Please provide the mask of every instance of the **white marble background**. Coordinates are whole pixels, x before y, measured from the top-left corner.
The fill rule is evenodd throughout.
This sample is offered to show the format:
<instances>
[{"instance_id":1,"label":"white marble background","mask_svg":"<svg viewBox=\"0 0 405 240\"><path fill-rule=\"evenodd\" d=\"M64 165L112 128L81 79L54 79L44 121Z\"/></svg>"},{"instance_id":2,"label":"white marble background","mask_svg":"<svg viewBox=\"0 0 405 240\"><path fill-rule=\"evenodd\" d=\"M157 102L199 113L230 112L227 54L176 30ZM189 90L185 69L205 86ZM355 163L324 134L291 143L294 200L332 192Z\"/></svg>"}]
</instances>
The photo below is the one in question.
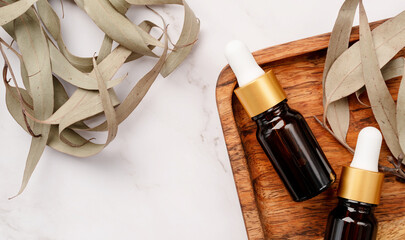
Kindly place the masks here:
<instances>
[{"instance_id":1,"label":"white marble background","mask_svg":"<svg viewBox=\"0 0 405 240\"><path fill-rule=\"evenodd\" d=\"M187 0L201 21L201 34L193 52L182 66L166 79L159 77L144 100L128 120L121 125L116 140L99 155L86 159L79 159L62 154L47 148L25 192L15 200L7 200L19 189L26 157L29 147L30 137L16 124L8 113L4 101L4 86L0 86L0 154L0 239L14 240L55 239L59 240L160 239L205 239L232 240L247 239L246 234L216 107L215 90L217 77L226 63L223 53L224 46L229 40L238 39L245 41L252 51L330 31L343 1L308 0L304 1L285 0L281 1L269 0ZM69 48L78 55L90 56L99 49L103 34L80 9L76 8L71 1L65 1L65 18L62 22L63 34ZM405 2L401 0L376 1L364 1L371 21L394 16L405 9ZM117 90L122 97L153 63L153 59L141 64L128 64L121 72L129 72L129 78ZM180 32L182 21L182 9L178 7L156 7L168 20L172 37ZM157 21L145 8L130 10L130 17L137 22L147 16ZM59 1L53 0L52 3L61 15ZM6 33L1 29L0 36L10 42Z\"/></svg>"}]
</instances>

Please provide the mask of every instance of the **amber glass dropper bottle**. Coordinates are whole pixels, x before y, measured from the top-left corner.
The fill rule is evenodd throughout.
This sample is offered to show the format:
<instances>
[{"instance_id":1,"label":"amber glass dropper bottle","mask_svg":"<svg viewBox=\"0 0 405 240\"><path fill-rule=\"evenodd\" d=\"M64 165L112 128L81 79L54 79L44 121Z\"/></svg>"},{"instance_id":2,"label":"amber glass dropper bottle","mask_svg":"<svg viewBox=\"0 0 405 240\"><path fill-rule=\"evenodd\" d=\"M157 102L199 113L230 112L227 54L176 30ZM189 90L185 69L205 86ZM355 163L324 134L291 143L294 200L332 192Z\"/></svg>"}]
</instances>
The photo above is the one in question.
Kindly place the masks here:
<instances>
[{"instance_id":1,"label":"amber glass dropper bottle","mask_svg":"<svg viewBox=\"0 0 405 240\"><path fill-rule=\"evenodd\" d=\"M343 167L338 192L339 201L338 205L329 215L328 221L325 234L325 240L374 240L377 236L377 221L374 215L374 209L379 203L384 174L378 172L378 162L382 140L381 132L373 127L366 127L360 131L357 142L355 153L350 167Z\"/></svg>"},{"instance_id":2,"label":"amber glass dropper bottle","mask_svg":"<svg viewBox=\"0 0 405 240\"><path fill-rule=\"evenodd\" d=\"M230 65L236 76L239 86L234 92L247 112L250 117L257 123L257 138L259 142L285 186L294 201L303 201L311 198L317 195L326 189L334 182L336 177L322 150L304 118L300 113L290 108L287 103L286 95L272 70L266 73L258 66L249 50L242 42L234 40L226 45L225 55Z\"/></svg>"}]
</instances>

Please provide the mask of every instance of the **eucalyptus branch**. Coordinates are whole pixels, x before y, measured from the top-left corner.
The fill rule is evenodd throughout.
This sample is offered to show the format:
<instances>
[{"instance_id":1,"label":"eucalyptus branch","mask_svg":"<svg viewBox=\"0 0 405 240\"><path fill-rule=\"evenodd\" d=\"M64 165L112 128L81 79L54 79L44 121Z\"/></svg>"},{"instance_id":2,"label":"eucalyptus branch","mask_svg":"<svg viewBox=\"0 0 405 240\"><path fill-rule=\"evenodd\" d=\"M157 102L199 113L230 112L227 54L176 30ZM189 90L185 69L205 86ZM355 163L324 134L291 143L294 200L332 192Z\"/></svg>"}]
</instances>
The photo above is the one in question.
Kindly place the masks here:
<instances>
[{"instance_id":1,"label":"eucalyptus branch","mask_svg":"<svg viewBox=\"0 0 405 240\"><path fill-rule=\"evenodd\" d=\"M11 67L8 59L2 47L2 44L0 44L0 51L2 55L5 62L5 64L3 70L3 79L6 86L6 88L8 84L7 75L7 71L9 68L12 79L16 87L16 91L18 96L18 100L20 104L22 113L24 120L24 122L30 135L33 137L41 137L41 134L35 134L29 124L27 120L27 111L24 104L26 102L22 96L21 92L20 91L13 71Z\"/></svg>"},{"instance_id":2,"label":"eucalyptus branch","mask_svg":"<svg viewBox=\"0 0 405 240\"><path fill-rule=\"evenodd\" d=\"M333 134L333 131L323 123L315 116L312 117L317 121L318 125L319 124L332 135L335 139L351 153L354 154L354 150L345 142L338 138L334 132Z\"/></svg>"},{"instance_id":3,"label":"eucalyptus branch","mask_svg":"<svg viewBox=\"0 0 405 240\"><path fill-rule=\"evenodd\" d=\"M404 182L405 180L405 172L403 168L404 167L405 167L403 162L404 158L404 155L402 154L398 156L398 159L393 158L395 157L389 156L387 158L388 162L390 162L393 166L393 168L388 167L379 165L379 170L387 174L396 176L401 182Z\"/></svg>"}]
</instances>

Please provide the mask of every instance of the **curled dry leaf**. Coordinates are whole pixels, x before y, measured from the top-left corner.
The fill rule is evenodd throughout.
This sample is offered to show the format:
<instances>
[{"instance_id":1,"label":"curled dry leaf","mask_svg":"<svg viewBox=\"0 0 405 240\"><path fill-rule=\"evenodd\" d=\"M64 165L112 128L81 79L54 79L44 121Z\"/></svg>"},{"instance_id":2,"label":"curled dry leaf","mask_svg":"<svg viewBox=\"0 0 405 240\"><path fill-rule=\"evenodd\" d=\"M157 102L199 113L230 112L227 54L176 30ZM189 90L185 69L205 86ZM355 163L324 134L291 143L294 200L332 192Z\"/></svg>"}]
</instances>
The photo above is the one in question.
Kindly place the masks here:
<instances>
[{"instance_id":1,"label":"curled dry leaf","mask_svg":"<svg viewBox=\"0 0 405 240\"><path fill-rule=\"evenodd\" d=\"M161 72L162 76L166 77L178 67L190 53L195 42L197 41L200 28L200 24L199 20L191 9L185 1L181 0L125 0L129 3L136 5L145 5L176 4L183 5L185 13L184 18L183 28L179 39L175 45L172 53L170 53L165 63Z\"/></svg>"},{"instance_id":2,"label":"curled dry leaf","mask_svg":"<svg viewBox=\"0 0 405 240\"><path fill-rule=\"evenodd\" d=\"M199 28L199 21L185 1L179 0L156 1L158 0L141 1L109 0L75 0L76 5L85 11L94 22L105 34L97 57L79 57L72 54L66 47L62 37L60 19L47 0L1 0L0 5L0 22L4 30L17 42L19 53L0 38L0 49L6 64L2 73L6 89L6 104L11 115L22 128L33 136L21 187L17 195L23 192L44 150L47 145L63 153L78 157L88 157L101 152L117 135L118 125L128 117L142 100L160 73L164 77L171 73L186 58L197 39ZM184 5L185 17L182 31L173 51L169 51L166 22L161 26L146 20L137 25L124 16L131 5L140 6L162 4L175 4ZM115 78L115 74L123 65L144 56L158 57L156 64L144 77L140 79L121 104L114 90L126 76ZM19 87L12 68L9 63L1 45L11 49L20 60L20 69L24 88ZM107 141L103 144L96 144L80 135L79 131L107 131ZM94 128L87 126L84 121L101 114L105 116L106 122ZM77 88L69 98L61 81ZM162 29L163 33L160 37L154 38L149 34L152 28ZM155 48L164 48L159 57L153 52ZM7 79L10 72L15 86L11 86ZM114 40L119 44L113 51L112 47Z\"/></svg>"},{"instance_id":3,"label":"curled dry leaf","mask_svg":"<svg viewBox=\"0 0 405 240\"><path fill-rule=\"evenodd\" d=\"M29 82L31 94L33 100L34 116L39 119L46 119L53 113L54 106L53 83L48 43L40 23L35 14L33 9L29 9L26 13L18 17L14 23L16 41L21 52L25 67L29 77ZM17 195L21 193L25 188L45 148L50 132L50 126L42 124L34 123L32 126L34 133L42 135L39 137L33 137L27 160L21 187Z\"/></svg>"},{"instance_id":4,"label":"curled dry leaf","mask_svg":"<svg viewBox=\"0 0 405 240\"><path fill-rule=\"evenodd\" d=\"M375 118L383 134L388 147L395 158L402 156L405 148L405 105L405 88L402 81L396 104L387 87L386 81L404 75L404 57L393 58L405 45L405 11L390 19L371 31L368 23L367 16L362 1L346 0L343 5L330 40L325 66L323 82L324 98L324 122L328 121L333 131L329 130L339 141L348 148L346 142L342 142L342 137L346 137L346 133L341 131L346 130L346 121L341 121L338 115L348 112L347 106L337 109L334 105L354 93L358 99L363 105L368 106L361 102L359 97L363 92L367 91L371 107ZM345 51L341 51L349 43L340 39L347 39L348 27L352 22L353 14L357 7L359 2L360 32L360 40ZM339 113L333 115L329 112Z\"/></svg>"},{"instance_id":5,"label":"curled dry leaf","mask_svg":"<svg viewBox=\"0 0 405 240\"><path fill-rule=\"evenodd\" d=\"M387 81L397 77L399 77L403 75L404 67L404 59L403 57L399 57L397 58L392 60L385 65L381 70L384 80ZM361 101L360 98L361 94L365 92L365 87L362 87L361 89L355 92L357 100L359 101L359 103L367 107L372 107L367 104Z\"/></svg>"},{"instance_id":6,"label":"curled dry leaf","mask_svg":"<svg viewBox=\"0 0 405 240\"><path fill-rule=\"evenodd\" d=\"M165 63L161 72L162 76L166 77L176 68L178 67L180 63L184 61L184 59L188 56L191 51L194 44L197 40L199 32L200 26L200 22L196 17L191 9L185 1L182 1L185 11L184 21L183 25L183 29L179 39L176 44L173 52L169 54L169 55Z\"/></svg>"},{"instance_id":7,"label":"curled dry leaf","mask_svg":"<svg viewBox=\"0 0 405 240\"><path fill-rule=\"evenodd\" d=\"M97 90L98 88L97 80L91 77L87 74L80 71L71 64L59 51L54 45L50 44L49 46L50 50L50 54L52 66L52 70L55 75L63 79L73 85L79 88L90 90ZM124 78L120 78L115 80L109 81L106 84L108 89L113 87L119 84Z\"/></svg>"},{"instance_id":8,"label":"curled dry leaf","mask_svg":"<svg viewBox=\"0 0 405 240\"><path fill-rule=\"evenodd\" d=\"M364 84L360 54L360 49L359 42L354 44L337 59L333 64L326 79L325 83L326 105L349 95L360 89ZM405 36L405 11L395 17L385 22L373 30L373 39L376 53L378 60L379 66L382 67L388 62L403 48Z\"/></svg>"},{"instance_id":9,"label":"curled dry leaf","mask_svg":"<svg viewBox=\"0 0 405 240\"><path fill-rule=\"evenodd\" d=\"M154 38L138 26L130 21L115 9L108 0L101 0L97 1L91 0L83 0L84 5L83 6L85 11L92 19L110 38L124 46L133 52L134 52L149 56L156 56L148 47L147 45L162 46L161 42Z\"/></svg>"},{"instance_id":10,"label":"curled dry leaf","mask_svg":"<svg viewBox=\"0 0 405 240\"><path fill-rule=\"evenodd\" d=\"M394 155L395 156L402 154L398 139L396 121L396 108L395 103L386 85L382 74L380 68L376 54L372 35L362 1L360 1L360 52L363 71L363 75L368 96L375 117L379 125L386 142L389 148Z\"/></svg>"},{"instance_id":11,"label":"curled dry leaf","mask_svg":"<svg viewBox=\"0 0 405 240\"><path fill-rule=\"evenodd\" d=\"M50 35L56 42L58 46L60 51L69 61L69 62L79 70L85 72L90 72L93 66L92 61L90 57L85 58L76 56L71 53L67 48L63 40L61 32L60 20L56 13L48 2L47 0L39 0L37 4L36 3L38 14L42 22L50 34Z\"/></svg>"},{"instance_id":12,"label":"curled dry leaf","mask_svg":"<svg viewBox=\"0 0 405 240\"><path fill-rule=\"evenodd\" d=\"M403 75L398 94L396 112L396 118L398 135L399 141L402 151L403 152L405 152L405 125L404 121L405 117L405 86L404 75ZM404 74L405 74L405 66L401 67Z\"/></svg>"},{"instance_id":13,"label":"curled dry leaf","mask_svg":"<svg viewBox=\"0 0 405 240\"><path fill-rule=\"evenodd\" d=\"M354 17L359 0L346 0L340 10L331 35L326 57L323 75L323 99L325 99L326 93L324 84L330 68L334 61L348 48L351 30L353 23ZM326 127L326 118L335 135L340 141L345 142L347 133L348 132L350 116L348 102L346 98L342 98L329 104L324 101L325 114L324 115L324 124Z\"/></svg>"},{"instance_id":14,"label":"curled dry leaf","mask_svg":"<svg viewBox=\"0 0 405 240\"><path fill-rule=\"evenodd\" d=\"M156 65L142 78L139 81L131 91L130 93L124 100L117 108L116 111L117 115L117 119L119 123L123 122L132 112L136 108L148 91L156 79L162 69L164 65L167 54L168 48L168 40L166 36L165 41L165 47L164 51ZM87 130L94 131L105 131L107 127L107 121L98 126Z\"/></svg>"},{"instance_id":15,"label":"curled dry leaf","mask_svg":"<svg viewBox=\"0 0 405 240\"><path fill-rule=\"evenodd\" d=\"M10 3L0 8L0 24L1 26L6 24L12 21L20 16L30 8L34 3L38 1L39 0L19 0L21 1L14 2L10 2L8 1L4 3ZM0 3L0 7L1 5L3 3Z\"/></svg>"}]
</instances>

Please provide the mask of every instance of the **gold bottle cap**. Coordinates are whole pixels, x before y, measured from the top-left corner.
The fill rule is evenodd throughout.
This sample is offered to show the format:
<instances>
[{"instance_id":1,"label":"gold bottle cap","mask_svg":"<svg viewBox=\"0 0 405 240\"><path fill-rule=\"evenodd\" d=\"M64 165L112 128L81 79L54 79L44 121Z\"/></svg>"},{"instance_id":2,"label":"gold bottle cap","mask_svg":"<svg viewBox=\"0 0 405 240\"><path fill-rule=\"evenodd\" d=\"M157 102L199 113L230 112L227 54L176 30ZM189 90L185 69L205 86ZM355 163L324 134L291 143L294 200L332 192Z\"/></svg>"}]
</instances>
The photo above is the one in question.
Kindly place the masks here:
<instances>
[{"instance_id":1,"label":"gold bottle cap","mask_svg":"<svg viewBox=\"0 0 405 240\"><path fill-rule=\"evenodd\" d=\"M241 103L251 118L260 114L264 112L273 107L285 99L286 99L286 95L283 89L280 85L275 75L271 69L270 71L244 86L238 88L234 90L235 93Z\"/></svg>"},{"instance_id":2,"label":"gold bottle cap","mask_svg":"<svg viewBox=\"0 0 405 240\"><path fill-rule=\"evenodd\" d=\"M384 173L370 171L351 167L343 167L341 176L337 196L347 199L371 204L378 205L380 201L381 190L384 177Z\"/></svg>"}]
</instances>

